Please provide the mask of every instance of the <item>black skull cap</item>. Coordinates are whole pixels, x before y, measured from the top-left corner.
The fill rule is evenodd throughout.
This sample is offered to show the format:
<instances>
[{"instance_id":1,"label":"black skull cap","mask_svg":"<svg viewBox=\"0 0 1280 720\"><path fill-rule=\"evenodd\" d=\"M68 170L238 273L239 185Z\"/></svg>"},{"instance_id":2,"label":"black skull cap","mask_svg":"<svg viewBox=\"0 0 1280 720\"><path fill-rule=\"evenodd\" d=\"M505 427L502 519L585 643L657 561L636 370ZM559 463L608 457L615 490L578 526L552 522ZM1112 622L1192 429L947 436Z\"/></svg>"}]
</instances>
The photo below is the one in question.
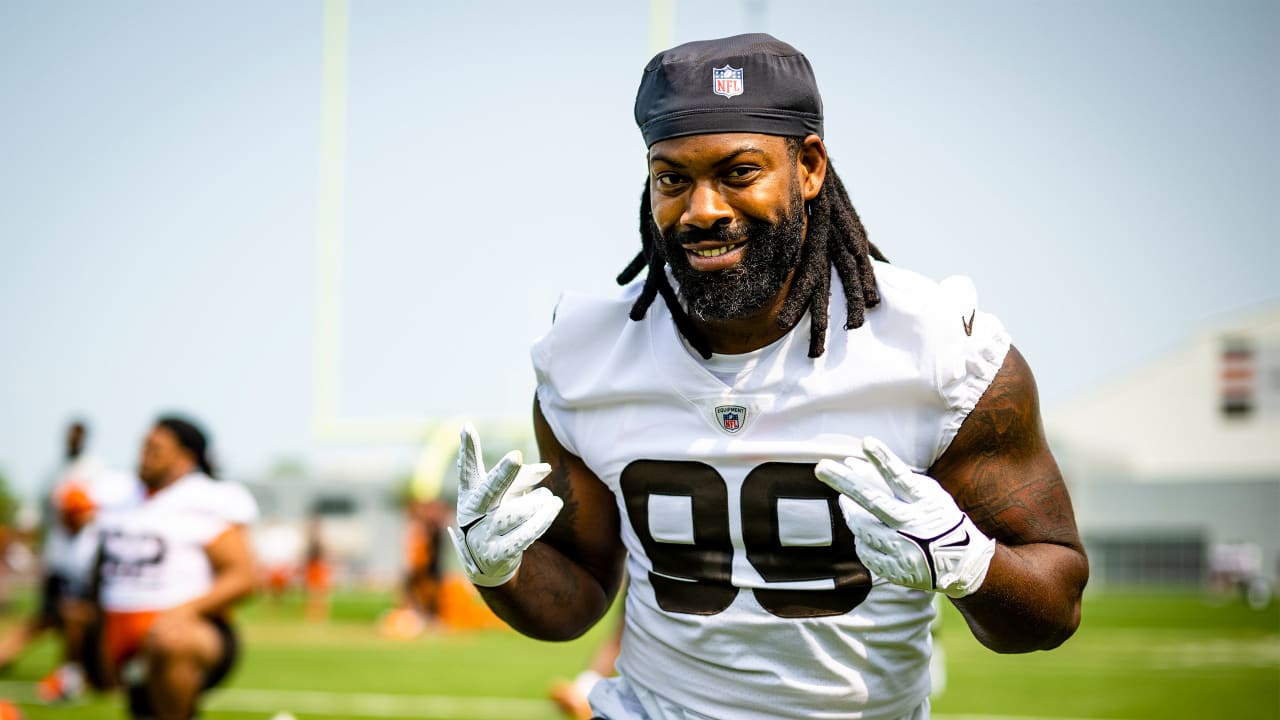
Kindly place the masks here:
<instances>
[{"instance_id":1,"label":"black skull cap","mask_svg":"<svg viewBox=\"0 0 1280 720\"><path fill-rule=\"evenodd\" d=\"M647 147L669 138L709 133L744 132L800 137L812 134L823 136L822 102L813 71L808 59L794 47L766 34L743 34L730 37L686 43L657 54L646 66L637 94L634 113Z\"/></svg>"}]
</instances>

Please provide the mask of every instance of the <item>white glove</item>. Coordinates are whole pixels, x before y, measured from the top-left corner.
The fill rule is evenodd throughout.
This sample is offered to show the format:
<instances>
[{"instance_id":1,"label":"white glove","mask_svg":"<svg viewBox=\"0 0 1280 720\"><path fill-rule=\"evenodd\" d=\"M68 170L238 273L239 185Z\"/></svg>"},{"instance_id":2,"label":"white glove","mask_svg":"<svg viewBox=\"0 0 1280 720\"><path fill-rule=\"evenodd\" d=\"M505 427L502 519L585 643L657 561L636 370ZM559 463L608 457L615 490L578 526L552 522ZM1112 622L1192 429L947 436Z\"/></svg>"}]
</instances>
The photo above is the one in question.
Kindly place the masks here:
<instances>
[{"instance_id":1,"label":"white glove","mask_svg":"<svg viewBox=\"0 0 1280 720\"><path fill-rule=\"evenodd\" d=\"M477 587L494 587L504 584L513 577L521 562L523 552L549 528L563 506L563 501L546 488L532 489L551 472L551 466L541 463L524 465L520 451L510 451L486 475L478 435L469 421L463 427L458 461L459 491L457 517L459 528L449 527L449 533L467 575Z\"/></svg>"},{"instance_id":2,"label":"white glove","mask_svg":"<svg viewBox=\"0 0 1280 720\"><path fill-rule=\"evenodd\" d=\"M817 478L842 494L839 500L845 519L857 539L859 559L877 576L906 587L941 592L956 599L976 592L984 581L995 550L995 541L980 531L943 488L933 478L915 473L880 441L869 436L862 441L865 458L849 457L842 463L823 459L815 468Z\"/></svg>"}]
</instances>

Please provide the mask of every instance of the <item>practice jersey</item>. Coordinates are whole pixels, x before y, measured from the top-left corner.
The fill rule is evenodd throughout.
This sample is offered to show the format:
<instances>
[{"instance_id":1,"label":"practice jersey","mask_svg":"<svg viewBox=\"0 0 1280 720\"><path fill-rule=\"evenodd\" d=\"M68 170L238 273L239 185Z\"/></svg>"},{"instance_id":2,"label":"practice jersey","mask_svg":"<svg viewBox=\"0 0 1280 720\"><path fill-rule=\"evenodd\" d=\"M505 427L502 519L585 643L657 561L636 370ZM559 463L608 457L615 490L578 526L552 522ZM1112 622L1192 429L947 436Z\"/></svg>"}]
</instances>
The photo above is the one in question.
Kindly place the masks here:
<instances>
[{"instance_id":1,"label":"practice jersey","mask_svg":"<svg viewBox=\"0 0 1280 720\"><path fill-rule=\"evenodd\" d=\"M89 562L85 556L86 536L83 531L71 531L67 525L71 516L78 516L82 520L89 520L98 512L111 512L130 507L141 501L143 489L140 481L130 473L110 470L94 459L82 457L68 465L56 482L50 493L46 517L47 528L41 557L48 573L59 575L77 590L87 583L86 569Z\"/></svg>"},{"instance_id":2,"label":"practice jersey","mask_svg":"<svg viewBox=\"0 0 1280 720\"><path fill-rule=\"evenodd\" d=\"M564 295L551 331L532 347L541 409L557 438L613 491L619 509L631 580L619 669L644 700L644 714L656 718L899 718L918 713L929 691L931 594L881 582L860 561L834 492L812 474L817 461L859 455L862 437L874 434L917 471L926 471L945 450L1004 362L1010 339L996 317L978 310L972 283L963 277L934 282L887 264L874 264L881 303L868 311L862 328L843 330L846 308L838 277L833 275L826 353L810 359L808 316L778 342L757 352L727 382L709 370L680 337L663 302L655 302L641 322L627 318L640 287L635 283L613 300Z\"/></svg>"},{"instance_id":3,"label":"practice jersey","mask_svg":"<svg viewBox=\"0 0 1280 720\"><path fill-rule=\"evenodd\" d=\"M69 489L88 486L102 470L102 466L96 460L83 455L69 463L53 477L47 496L43 498L42 514L45 529L42 543L41 558L47 572L60 575L67 569L72 541L72 534L67 530L62 521L61 501Z\"/></svg>"},{"instance_id":4,"label":"practice jersey","mask_svg":"<svg viewBox=\"0 0 1280 720\"><path fill-rule=\"evenodd\" d=\"M104 514L97 523L101 546L100 573L101 605L109 612L160 611L175 607L205 594L212 586L213 574L206 548L227 530L254 522L258 514L256 502L244 487L233 482L216 481L201 473L192 473L160 490L132 509Z\"/></svg>"}]
</instances>

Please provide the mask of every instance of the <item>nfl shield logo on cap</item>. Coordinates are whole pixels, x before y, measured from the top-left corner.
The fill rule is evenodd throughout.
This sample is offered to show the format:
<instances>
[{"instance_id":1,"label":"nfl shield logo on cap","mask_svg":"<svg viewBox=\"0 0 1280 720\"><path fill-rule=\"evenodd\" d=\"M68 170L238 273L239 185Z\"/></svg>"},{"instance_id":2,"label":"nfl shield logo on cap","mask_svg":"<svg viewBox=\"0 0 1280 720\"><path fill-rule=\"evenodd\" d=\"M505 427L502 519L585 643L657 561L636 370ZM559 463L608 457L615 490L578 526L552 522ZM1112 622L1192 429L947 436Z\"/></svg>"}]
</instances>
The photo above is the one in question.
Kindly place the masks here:
<instances>
[{"instance_id":1,"label":"nfl shield logo on cap","mask_svg":"<svg viewBox=\"0 0 1280 720\"><path fill-rule=\"evenodd\" d=\"M742 94L744 88L742 68L733 68L727 64L720 68L713 68L713 93L729 98Z\"/></svg>"},{"instance_id":2,"label":"nfl shield logo on cap","mask_svg":"<svg viewBox=\"0 0 1280 720\"><path fill-rule=\"evenodd\" d=\"M723 405L715 407L714 412L717 422L722 429L731 434L735 434L740 431L745 424L747 410L744 406L738 405Z\"/></svg>"}]
</instances>

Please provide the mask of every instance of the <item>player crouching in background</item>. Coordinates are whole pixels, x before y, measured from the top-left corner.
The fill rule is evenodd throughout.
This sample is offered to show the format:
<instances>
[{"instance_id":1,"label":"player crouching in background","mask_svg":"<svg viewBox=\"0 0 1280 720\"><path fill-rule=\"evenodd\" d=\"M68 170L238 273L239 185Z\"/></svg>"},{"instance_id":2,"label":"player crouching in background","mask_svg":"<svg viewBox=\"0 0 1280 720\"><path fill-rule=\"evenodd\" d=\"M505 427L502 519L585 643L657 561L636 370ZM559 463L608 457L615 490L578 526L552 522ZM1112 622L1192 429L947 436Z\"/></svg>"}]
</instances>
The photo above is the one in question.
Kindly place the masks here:
<instances>
[{"instance_id":1,"label":"player crouching in background","mask_svg":"<svg viewBox=\"0 0 1280 720\"><path fill-rule=\"evenodd\" d=\"M231 607L252 593L254 586L254 562L245 528L258 516L257 504L246 489L235 483L215 481L205 434L192 422L175 416L158 419L144 441L138 471L148 497L132 509L102 515L99 524L101 542L95 575L102 614L101 640L95 678L110 687L127 685L131 717L161 720L186 720L195 714L199 693L220 683L235 663L238 641L230 621Z\"/></svg>"}]
</instances>

